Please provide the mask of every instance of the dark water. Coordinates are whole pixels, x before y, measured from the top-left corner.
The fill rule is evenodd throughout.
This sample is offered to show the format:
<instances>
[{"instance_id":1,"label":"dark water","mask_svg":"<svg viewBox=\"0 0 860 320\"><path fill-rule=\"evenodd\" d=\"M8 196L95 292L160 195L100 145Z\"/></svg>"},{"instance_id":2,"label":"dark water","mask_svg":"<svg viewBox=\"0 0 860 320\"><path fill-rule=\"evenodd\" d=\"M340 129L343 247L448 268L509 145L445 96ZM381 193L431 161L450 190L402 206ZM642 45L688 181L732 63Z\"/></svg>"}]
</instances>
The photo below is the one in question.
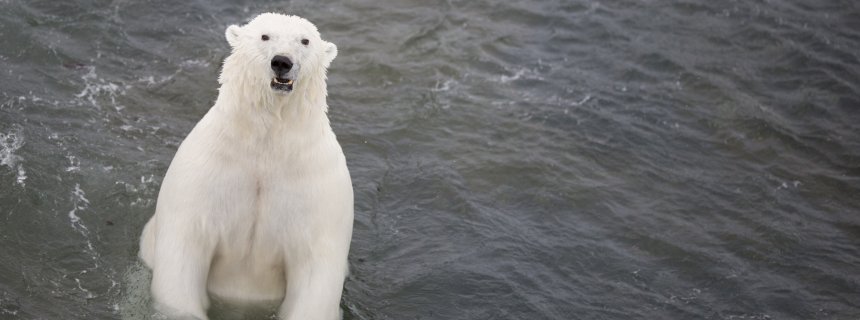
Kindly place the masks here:
<instances>
[{"instance_id":1,"label":"dark water","mask_svg":"<svg viewBox=\"0 0 860 320\"><path fill-rule=\"evenodd\" d=\"M160 182L180 141L214 101L220 62L228 53L223 29L267 10L285 11L309 18L341 51L329 72L330 116L348 159L356 194L356 221L343 304L346 319L860 319L860 2L827 0L707 1L540 1L516 3L481 1L371 1L234 3L230 1L0 1L0 319L151 319L145 273L136 259L140 230L152 213ZM214 311L213 318L225 318L228 311Z\"/></svg>"}]
</instances>

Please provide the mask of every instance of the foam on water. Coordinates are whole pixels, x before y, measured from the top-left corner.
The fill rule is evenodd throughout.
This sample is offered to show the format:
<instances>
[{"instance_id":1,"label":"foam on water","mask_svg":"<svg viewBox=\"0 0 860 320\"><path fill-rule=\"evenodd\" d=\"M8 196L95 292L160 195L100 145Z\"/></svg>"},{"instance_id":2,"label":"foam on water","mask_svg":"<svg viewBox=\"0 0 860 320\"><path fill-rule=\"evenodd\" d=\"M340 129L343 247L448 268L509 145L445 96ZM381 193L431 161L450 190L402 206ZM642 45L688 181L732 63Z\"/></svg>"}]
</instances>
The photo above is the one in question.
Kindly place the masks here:
<instances>
[{"instance_id":1,"label":"foam on water","mask_svg":"<svg viewBox=\"0 0 860 320\"><path fill-rule=\"evenodd\" d=\"M180 69L201 68L205 68L210 66L209 62L206 61L201 59L187 59L189 60L185 60L180 63Z\"/></svg>"},{"instance_id":2,"label":"foam on water","mask_svg":"<svg viewBox=\"0 0 860 320\"><path fill-rule=\"evenodd\" d=\"M93 239L92 231L85 223L79 214L90 209L90 200L87 199L85 191L81 189L80 184L76 183L74 189L71 193L71 200L74 207L68 213L69 222L72 228L83 238L85 245L83 252L88 255L93 265L74 274L69 275L75 282L78 290L83 293L85 299L93 299L102 294L110 293L118 288L119 283L115 278L116 271L110 266L102 266L102 257L94 244L99 239ZM104 277L110 284L107 288L101 288L95 292L91 289L87 289L82 279L91 279L91 277Z\"/></svg>"},{"instance_id":3,"label":"foam on water","mask_svg":"<svg viewBox=\"0 0 860 320\"><path fill-rule=\"evenodd\" d=\"M77 157L70 155L67 156L67 157L69 161L69 164L65 169L66 172L79 172L81 168L80 167L80 161Z\"/></svg>"},{"instance_id":4,"label":"foam on water","mask_svg":"<svg viewBox=\"0 0 860 320\"><path fill-rule=\"evenodd\" d=\"M20 306L19 308L18 303L15 298L8 293L3 290L0 294L0 316L5 315L14 317L18 315L20 311Z\"/></svg>"},{"instance_id":5,"label":"foam on water","mask_svg":"<svg viewBox=\"0 0 860 320\"><path fill-rule=\"evenodd\" d=\"M99 102L99 98L105 96L110 100L112 106L118 111L122 110L124 107L120 105L117 105L116 98L121 95L125 94L126 90L130 89L132 86L107 81L98 76L95 66L83 66L87 69L87 73L80 77L83 82L85 87L78 93L74 96L87 102L91 105L99 109L102 107Z\"/></svg>"},{"instance_id":6,"label":"foam on water","mask_svg":"<svg viewBox=\"0 0 860 320\"><path fill-rule=\"evenodd\" d=\"M23 158L14 153L24 145L24 139L20 130L14 130L8 133L4 133L0 132L0 165L3 165L14 171L16 175L16 183L21 187L25 186L25 181L27 178L26 171L23 164Z\"/></svg>"},{"instance_id":7,"label":"foam on water","mask_svg":"<svg viewBox=\"0 0 860 320\"><path fill-rule=\"evenodd\" d=\"M499 82L503 83L507 83L522 79L537 80L544 80L544 78L537 70L533 69L524 68L520 68L514 72L514 74L510 76L506 75L502 75L498 77Z\"/></svg>"},{"instance_id":8,"label":"foam on water","mask_svg":"<svg viewBox=\"0 0 860 320\"><path fill-rule=\"evenodd\" d=\"M156 178L153 174L148 176L140 176L138 183L131 183L123 181L117 181L115 184L122 185L127 193L137 195L129 204L130 206L148 208L152 207L155 203L155 197L157 190L155 186L156 182Z\"/></svg>"},{"instance_id":9,"label":"foam on water","mask_svg":"<svg viewBox=\"0 0 860 320\"><path fill-rule=\"evenodd\" d=\"M85 196L85 192L81 189L79 184L75 184L75 188L72 192L72 196L73 208L67 213L72 227L88 240L88 247L92 249L92 244L89 240L89 230L81 220L77 213L86 209L89 207L89 200Z\"/></svg>"}]
</instances>

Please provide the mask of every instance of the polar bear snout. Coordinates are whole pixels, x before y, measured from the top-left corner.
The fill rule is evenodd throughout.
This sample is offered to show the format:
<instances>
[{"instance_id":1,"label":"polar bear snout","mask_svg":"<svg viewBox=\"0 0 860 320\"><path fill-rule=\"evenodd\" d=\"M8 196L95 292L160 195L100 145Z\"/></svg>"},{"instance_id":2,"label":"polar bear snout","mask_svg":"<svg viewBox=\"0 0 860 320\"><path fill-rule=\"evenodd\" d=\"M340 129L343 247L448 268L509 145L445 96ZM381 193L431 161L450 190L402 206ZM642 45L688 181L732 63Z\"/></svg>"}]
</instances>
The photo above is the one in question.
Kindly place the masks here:
<instances>
[{"instance_id":1,"label":"polar bear snout","mask_svg":"<svg viewBox=\"0 0 860 320\"><path fill-rule=\"evenodd\" d=\"M286 78L288 72L292 69L293 65L292 61L288 57L280 55L276 55L271 62L271 68L275 73L276 77L282 78Z\"/></svg>"},{"instance_id":2,"label":"polar bear snout","mask_svg":"<svg viewBox=\"0 0 860 320\"><path fill-rule=\"evenodd\" d=\"M271 61L271 68L274 72L274 76L270 84L273 89L283 91L292 91L294 83L294 76L290 76L298 68L293 68L294 64L289 57L281 55L275 55Z\"/></svg>"}]
</instances>

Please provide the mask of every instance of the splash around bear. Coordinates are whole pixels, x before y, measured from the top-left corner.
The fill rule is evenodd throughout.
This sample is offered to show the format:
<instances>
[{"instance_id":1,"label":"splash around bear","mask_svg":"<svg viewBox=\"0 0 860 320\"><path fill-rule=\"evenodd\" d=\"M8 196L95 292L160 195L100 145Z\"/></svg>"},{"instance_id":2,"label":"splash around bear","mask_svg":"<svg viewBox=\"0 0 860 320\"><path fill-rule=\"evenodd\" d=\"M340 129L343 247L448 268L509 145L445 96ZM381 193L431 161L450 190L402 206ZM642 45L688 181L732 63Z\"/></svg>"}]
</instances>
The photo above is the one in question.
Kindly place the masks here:
<instances>
[{"instance_id":1,"label":"splash around bear","mask_svg":"<svg viewBox=\"0 0 860 320\"><path fill-rule=\"evenodd\" d=\"M322 40L314 24L300 17L268 13L258 16L244 26L227 27L226 37L232 49L219 78L219 95L214 105L183 141L168 169L159 193L155 213L142 232L140 257L152 271L151 291L157 309L170 318L206 319L210 298L241 304L276 304L279 319L340 319L339 305L344 279L348 271L347 258L353 225L353 192L344 156L327 119L326 69L337 54L336 45Z\"/></svg>"}]
</instances>

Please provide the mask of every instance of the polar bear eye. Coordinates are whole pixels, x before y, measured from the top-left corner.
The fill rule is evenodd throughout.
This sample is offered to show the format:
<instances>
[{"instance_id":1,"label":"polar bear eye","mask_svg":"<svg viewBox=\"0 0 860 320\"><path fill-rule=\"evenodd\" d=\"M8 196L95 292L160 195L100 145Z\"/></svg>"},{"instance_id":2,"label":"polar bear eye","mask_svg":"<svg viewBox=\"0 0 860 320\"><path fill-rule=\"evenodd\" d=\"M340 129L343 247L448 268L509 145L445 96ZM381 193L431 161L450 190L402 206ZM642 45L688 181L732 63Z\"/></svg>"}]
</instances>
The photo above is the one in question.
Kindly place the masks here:
<instances>
[{"instance_id":1,"label":"polar bear eye","mask_svg":"<svg viewBox=\"0 0 860 320\"><path fill-rule=\"evenodd\" d=\"M264 34L264 35L261 36L261 38L263 41L267 41L269 40L269 36Z\"/></svg>"},{"instance_id":2,"label":"polar bear eye","mask_svg":"<svg viewBox=\"0 0 860 320\"><path fill-rule=\"evenodd\" d=\"M309 44L309 40L307 39L302 39L301 42L303 45L307 45Z\"/></svg>"}]
</instances>

